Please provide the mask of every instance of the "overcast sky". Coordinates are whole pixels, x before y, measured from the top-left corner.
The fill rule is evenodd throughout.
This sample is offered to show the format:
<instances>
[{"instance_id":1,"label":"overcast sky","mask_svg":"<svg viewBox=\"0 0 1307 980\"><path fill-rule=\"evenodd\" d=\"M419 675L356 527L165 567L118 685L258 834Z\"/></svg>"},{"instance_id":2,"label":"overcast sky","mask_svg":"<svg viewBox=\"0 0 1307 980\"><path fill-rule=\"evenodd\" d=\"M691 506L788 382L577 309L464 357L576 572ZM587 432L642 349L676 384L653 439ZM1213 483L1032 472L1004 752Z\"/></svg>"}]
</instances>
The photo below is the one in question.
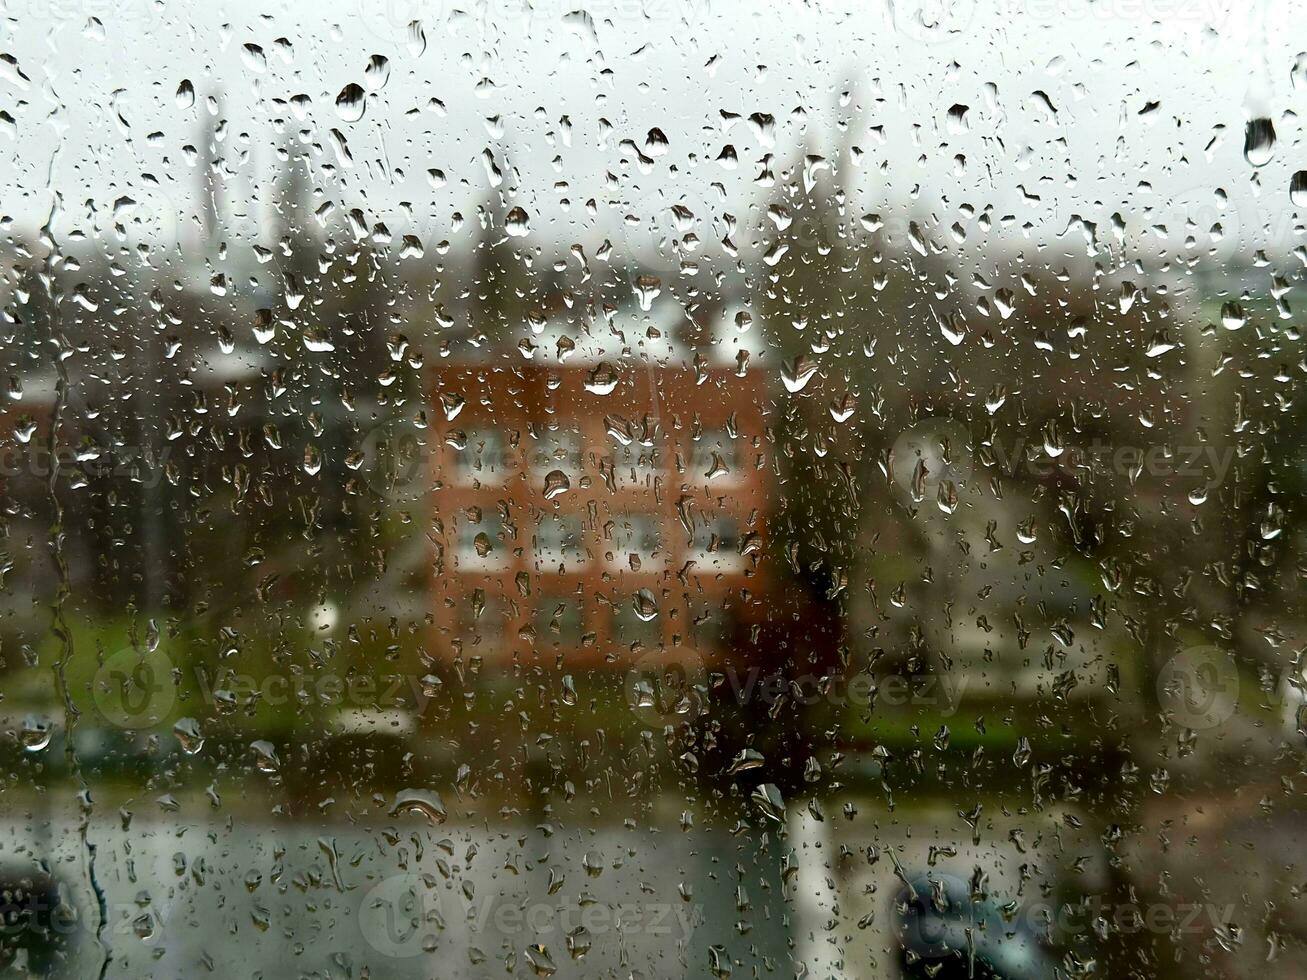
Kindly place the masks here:
<instances>
[{"instance_id":1,"label":"overcast sky","mask_svg":"<svg viewBox=\"0 0 1307 980\"><path fill-rule=\"evenodd\" d=\"M622 234L621 214L665 215L667 201L682 201L705 223L727 211L756 226L757 176L769 152L778 171L802 148L826 153L839 120L861 151L854 210L903 220L913 199L933 240L959 250L1044 244L1069 256L1086 252L1083 236L1062 236L1073 214L1096 223L1105 238L1119 213L1130 248L1148 257L1179 249L1186 215L1205 231L1218 220L1227 234L1219 248L1297 245L1288 188L1292 172L1307 165L1300 148L1299 113L1307 101L1307 73L1293 86L1294 61L1307 47L1307 18L1291 16L1293 3L1214 0L1005 0L758 4L693 0L545 0L529 9L519 0L347 0L310 2L155 4L137 0L10 0L0 48L17 62L0 64L0 176L6 189L2 210L21 230L42 224L54 186L64 198L60 232L105 226L116 199L136 199L147 228L178 222L193 235L197 181L182 146L197 142L208 95L221 95L230 202L238 226L259 216L252 188L267 177L276 147L293 140L321 147L314 163L323 200L362 209L397 235L416 233L427 246L472 234L452 230L451 216L491 190L483 153L488 150L542 245L593 244ZM1255 170L1242 155L1245 123L1252 114L1270 117L1280 138L1268 163ZM342 118L336 96L351 82L369 90L361 119ZM668 142L642 173L626 139L643 149L654 126ZM389 79L375 91L365 70L373 54L389 59ZM752 112L775 117L774 136L749 127ZM184 78L193 82L197 102L180 106L175 93ZM346 167L331 131L342 134L353 162ZM739 161L732 170L717 160L729 143ZM698 230L710 249L722 235L705 225ZM948 124L952 106L968 107L962 123ZM427 171L444 171L446 186L433 188ZM986 233L976 221L988 208L995 225ZM420 21L424 43L410 38L411 20ZM289 100L309 97L298 115ZM956 221L967 242L949 234ZM1222 213L1217 188L1230 198Z\"/></svg>"}]
</instances>

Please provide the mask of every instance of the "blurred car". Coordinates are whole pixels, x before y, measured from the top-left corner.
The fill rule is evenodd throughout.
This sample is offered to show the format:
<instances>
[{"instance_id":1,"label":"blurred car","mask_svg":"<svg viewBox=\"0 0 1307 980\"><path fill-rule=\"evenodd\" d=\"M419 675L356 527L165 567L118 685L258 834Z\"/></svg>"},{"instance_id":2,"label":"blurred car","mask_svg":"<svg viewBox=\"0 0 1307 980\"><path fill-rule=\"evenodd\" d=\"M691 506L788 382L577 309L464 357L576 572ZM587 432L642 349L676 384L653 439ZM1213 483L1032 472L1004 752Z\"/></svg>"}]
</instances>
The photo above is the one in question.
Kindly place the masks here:
<instances>
[{"instance_id":1,"label":"blurred car","mask_svg":"<svg viewBox=\"0 0 1307 980\"><path fill-rule=\"evenodd\" d=\"M67 959L71 931L76 927L76 919L71 908L63 901L59 881L48 872L34 866L0 865L0 976L19 975L30 977L53 977Z\"/></svg>"},{"instance_id":2,"label":"blurred car","mask_svg":"<svg viewBox=\"0 0 1307 980\"><path fill-rule=\"evenodd\" d=\"M900 976L907 980L1045 980L1053 975L1055 960L1030 923L1020 916L1009 917L992 898L973 899L968 883L955 875L933 872L914 876L896 895L893 904L895 934L898 939Z\"/></svg>"}]
</instances>

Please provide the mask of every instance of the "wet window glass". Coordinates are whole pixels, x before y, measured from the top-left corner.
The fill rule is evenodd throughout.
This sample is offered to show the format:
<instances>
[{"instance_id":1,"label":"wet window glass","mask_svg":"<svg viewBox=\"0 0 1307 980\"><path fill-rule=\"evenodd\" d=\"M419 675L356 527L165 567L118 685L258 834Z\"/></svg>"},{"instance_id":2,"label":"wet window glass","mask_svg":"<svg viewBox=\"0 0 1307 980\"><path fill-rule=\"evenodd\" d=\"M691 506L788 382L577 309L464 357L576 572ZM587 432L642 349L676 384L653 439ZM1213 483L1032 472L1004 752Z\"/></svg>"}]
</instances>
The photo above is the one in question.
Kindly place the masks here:
<instances>
[{"instance_id":1,"label":"wet window glass","mask_svg":"<svg viewBox=\"0 0 1307 980\"><path fill-rule=\"evenodd\" d=\"M1307 973L1307 351L1307 17L1293 0L827 0L760 5L734 0L336 0L1 0L0 22L0 977L81 978L864 978L868 980L1297 980Z\"/></svg>"}]
</instances>

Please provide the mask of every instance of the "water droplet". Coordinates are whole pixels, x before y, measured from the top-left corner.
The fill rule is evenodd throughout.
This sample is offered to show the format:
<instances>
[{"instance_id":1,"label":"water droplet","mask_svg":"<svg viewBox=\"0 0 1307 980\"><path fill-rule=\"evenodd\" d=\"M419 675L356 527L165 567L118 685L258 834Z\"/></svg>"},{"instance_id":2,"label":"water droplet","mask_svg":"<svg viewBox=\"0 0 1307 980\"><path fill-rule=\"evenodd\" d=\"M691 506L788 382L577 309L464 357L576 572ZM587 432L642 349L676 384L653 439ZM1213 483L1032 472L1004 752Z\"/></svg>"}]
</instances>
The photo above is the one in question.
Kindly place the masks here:
<instances>
[{"instance_id":1,"label":"water droplet","mask_svg":"<svg viewBox=\"0 0 1307 980\"><path fill-rule=\"evenodd\" d=\"M966 133L969 128L967 117L969 106L961 104L954 104L948 111L946 120L948 132L952 135L960 135Z\"/></svg>"},{"instance_id":2,"label":"water droplet","mask_svg":"<svg viewBox=\"0 0 1307 980\"><path fill-rule=\"evenodd\" d=\"M529 945L526 949L526 957L533 971L539 976L550 976L557 972L557 968L547 947L539 943Z\"/></svg>"},{"instance_id":3,"label":"water droplet","mask_svg":"<svg viewBox=\"0 0 1307 980\"><path fill-rule=\"evenodd\" d=\"M814 359L805 354L801 354L791 361L783 363L781 372L784 385L789 393L796 393L802 390L817 371L818 365Z\"/></svg>"},{"instance_id":4,"label":"water droplet","mask_svg":"<svg viewBox=\"0 0 1307 980\"><path fill-rule=\"evenodd\" d=\"M432 823L443 823L447 818L447 810L439 794L429 790L410 788L397 793L390 811L392 817L408 813L416 813L427 818Z\"/></svg>"},{"instance_id":5,"label":"water droplet","mask_svg":"<svg viewBox=\"0 0 1307 980\"><path fill-rule=\"evenodd\" d=\"M201 749L204 741L198 722L193 718L187 717L178 720L175 724L173 730L183 751L188 754L195 754Z\"/></svg>"},{"instance_id":6,"label":"water droplet","mask_svg":"<svg viewBox=\"0 0 1307 980\"><path fill-rule=\"evenodd\" d=\"M543 494L546 500L552 500L569 490L571 485L567 475L563 470L555 469L548 472L545 477Z\"/></svg>"},{"instance_id":7,"label":"water droplet","mask_svg":"<svg viewBox=\"0 0 1307 980\"><path fill-rule=\"evenodd\" d=\"M364 73L367 86L371 91L379 91L387 84L390 74L390 64L387 58L378 54L373 54L370 59Z\"/></svg>"},{"instance_id":8,"label":"water droplet","mask_svg":"<svg viewBox=\"0 0 1307 980\"><path fill-rule=\"evenodd\" d=\"M588 373L584 383L585 390L598 395L608 395L616 388L619 378L615 370L606 362L602 362Z\"/></svg>"},{"instance_id":9,"label":"water droplet","mask_svg":"<svg viewBox=\"0 0 1307 980\"><path fill-rule=\"evenodd\" d=\"M514 206L507 214L505 220L505 230L510 237L526 237L530 232L530 221L528 213L522 208Z\"/></svg>"},{"instance_id":10,"label":"water droplet","mask_svg":"<svg viewBox=\"0 0 1307 980\"><path fill-rule=\"evenodd\" d=\"M1307 207L1307 171L1298 171L1291 176L1290 187L1290 200L1296 206Z\"/></svg>"},{"instance_id":11,"label":"water droplet","mask_svg":"<svg viewBox=\"0 0 1307 980\"><path fill-rule=\"evenodd\" d=\"M177 106L182 109L188 109L194 106L195 100L195 91L192 82L188 79L183 79L177 88L175 97Z\"/></svg>"},{"instance_id":12,"label":"water droplet","mask_svg":"<svg viewBox=\"0 0 1307 980\"><path fill-rule=\"evenodd\" d=\"M347 122L357 122L363 117L366 106L366 95L362 87L355 83L349 83L341 90L336 99L335 104L338 117Z\"/></svg>"},{"instance_id":13,"label":"water droplet","mask_svg":"<svg viewBox=\"0 0 1307 980\"><path fill-rule=\"evenodd\" d=\"M253 43L246 43L241 48L242 59L248 69L258 74L266 73L267 67L266 56L261 46Z\"/></svg>"},{"instance_id":14,"label":"water droplet","mask_svg":"<svg viewBox=\"0 0 1307 980\"><path fill-rule=\"evenodd\" d=\"M53 728L48 720L28 716L23 722L20 739L23 748L28 752L35 752L43 750L50 744Z\"/></svg>"},{"instance_id":15,"label":"water droplet","mask_svg":"<svg viewBox=\"0 0 1307 980\"><path fill-rule=\"evenodd\" d=\"M661 281L659 277L643 274L637 277L635 288L637 298L641 311L647 311L651 310L653 302L661 292Z\"/></svg>"},{"instance_id":16,"label":"water droplet","mask_svg":"<svg viewBox=\"0 0 1307 980\"><path fill-rule=\"evenodd\" d=\"M784 822L785 814L785 802L777 786L770 783L764 783L756 787L751 795L751 799L759 809L763 816L779 824Z\"/></svg>"},{"instance_id":17,"label":"water droplet","mask_svg":"<svg viewBox=\"0 0 1307 980\"><path fill-rule=\"evenodd\" d=\"M765 765L765 757L755 749L748 748L740 750L734 758L728 768L728 774L733 775L750 770L760 768Z\"/></svg>"},{"instance_id":18,"label":"water droplet","mask_svg":"<svg viewBox=\"0 0 1307 980\"><path fill-rule=\"evenodd\" d=\"M642 621L648 622L654 620L658 615L659 610L656 597L650 589L639 589L633 598L633 608L638 618Z\"/></svg>"},{"instance_id":19,"label":"water droplet","mask_svg":"<svg viewBox=\"0 0 1307 980\"><path fill-rule=\"evenodd\" d=\"M262 772L271 774L279 771L280 761L272 743L265 740L255 740L250 746L254 753L256 767Z\"/></svg>"},{"instance_id":20,"label":"water droplet","mask_svg":"<svg viewBox=\"0 0 1307 980\"><path fill-rule=\"evenodd\" d=\"M1245 131L1244 154L1249 164L1255 167L1262 167L1272 159L1276 137L1272 121L1264 116L1248 120Z\"/></svg>"}]
</instances>

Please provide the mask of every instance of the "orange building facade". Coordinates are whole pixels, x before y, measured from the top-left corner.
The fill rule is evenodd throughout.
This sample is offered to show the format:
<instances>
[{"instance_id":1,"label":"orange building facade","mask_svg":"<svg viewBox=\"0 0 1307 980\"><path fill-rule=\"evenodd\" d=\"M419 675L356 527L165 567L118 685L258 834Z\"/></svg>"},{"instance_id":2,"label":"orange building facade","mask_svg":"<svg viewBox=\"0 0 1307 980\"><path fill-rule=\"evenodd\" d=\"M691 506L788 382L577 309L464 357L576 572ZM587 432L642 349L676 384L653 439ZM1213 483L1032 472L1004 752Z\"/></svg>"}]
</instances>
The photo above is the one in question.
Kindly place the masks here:
<instances>
[{"instance_id":1,"label":"orange building facade","mask_svg":"<svg viewBox=\"0 0 1307 980\"><path fill-rule=\"evenodd\" d=\"M658 650L718 663L728 651L742 647L768 610L767 515L774 470L765 436L770 398L761 373L722 368L603 363L572 366L505 362L438 366L431 375L433 431L432 484L435 649L455 658L483 663L542 657L587 665L620 664Z\"/></svg>"}]
</instances>

